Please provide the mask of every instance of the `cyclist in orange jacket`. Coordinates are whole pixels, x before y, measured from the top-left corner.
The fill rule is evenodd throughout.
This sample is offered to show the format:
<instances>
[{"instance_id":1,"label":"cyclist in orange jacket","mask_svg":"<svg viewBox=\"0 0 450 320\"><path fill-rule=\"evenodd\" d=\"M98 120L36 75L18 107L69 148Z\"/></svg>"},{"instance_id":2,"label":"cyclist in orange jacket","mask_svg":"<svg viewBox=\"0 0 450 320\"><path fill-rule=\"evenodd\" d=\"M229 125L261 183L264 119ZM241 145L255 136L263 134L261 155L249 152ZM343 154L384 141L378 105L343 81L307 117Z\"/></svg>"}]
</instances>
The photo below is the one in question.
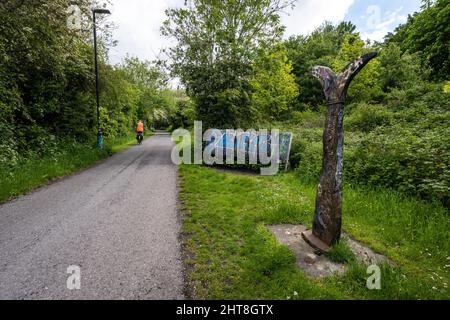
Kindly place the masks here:
<instances>
[{"instance_id":1,"label":"cyclist in orange jacket","mask_svg":"<svg viewBox=\"0 0 450 320\"><path fill-rule=\"evenodd\" d=\"M141 144L143 139L144 127L143 121L139 120L136 128L137 138L138 143Z\"/></svg>"}]
</instances>

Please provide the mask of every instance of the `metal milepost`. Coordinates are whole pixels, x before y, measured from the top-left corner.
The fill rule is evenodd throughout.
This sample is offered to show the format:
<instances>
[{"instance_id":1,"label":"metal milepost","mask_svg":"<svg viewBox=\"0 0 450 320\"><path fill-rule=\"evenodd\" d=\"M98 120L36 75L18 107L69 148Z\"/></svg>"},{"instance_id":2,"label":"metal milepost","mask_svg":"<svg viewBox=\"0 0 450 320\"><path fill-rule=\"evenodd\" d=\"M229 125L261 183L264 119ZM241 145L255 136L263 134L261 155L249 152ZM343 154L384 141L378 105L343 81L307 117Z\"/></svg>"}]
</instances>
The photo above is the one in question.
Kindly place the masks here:
<instances>
[{"instance_id":1,"label":"metal milepost","mask_svg":"<svg viewBox=\"0 0 450 320\"><path fill-rule=\"evenodd\" d=\"M341 236L342 214L342 186L343 164L344 130L343 131L344 110L344 106L348 89L351 82L358 73L373 59L378 56L378 52L373 52L364 55L348 65L344 69L338 76L334 71L327 67L318 66L313 68L313 75L320 80L325 94L328 106L328 111L323 139L323 162L320 180L317 191L313 229L302 234L303 238L313 247L322 252L326 252L330 250L331 246L339 241Z\"/></svg>"}]
</instances>

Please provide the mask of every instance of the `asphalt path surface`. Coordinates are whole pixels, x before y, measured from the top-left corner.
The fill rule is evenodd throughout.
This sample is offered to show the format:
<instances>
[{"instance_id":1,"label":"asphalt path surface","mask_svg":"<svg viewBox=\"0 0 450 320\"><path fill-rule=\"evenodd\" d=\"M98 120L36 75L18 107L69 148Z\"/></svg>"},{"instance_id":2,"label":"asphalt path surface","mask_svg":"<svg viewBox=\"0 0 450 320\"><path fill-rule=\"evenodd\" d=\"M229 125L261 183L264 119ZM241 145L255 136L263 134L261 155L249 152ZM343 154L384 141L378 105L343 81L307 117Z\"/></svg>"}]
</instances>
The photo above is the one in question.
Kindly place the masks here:
<instances>
[{"instance_id":1,"label":"asphalt path surface","mask_svg":"<svg viewBox=\"0 0 450 320\"><path fill-rule=\"evenodd\" d=\"M27 195L0 206L0 299L183 299L183 272L179 242L180 222L177 215L177 169L169 157L173 146L170 135L160 133L145 140L141 146L135 146L84 171L61 180Z\"/></svg>"}]
</instances>

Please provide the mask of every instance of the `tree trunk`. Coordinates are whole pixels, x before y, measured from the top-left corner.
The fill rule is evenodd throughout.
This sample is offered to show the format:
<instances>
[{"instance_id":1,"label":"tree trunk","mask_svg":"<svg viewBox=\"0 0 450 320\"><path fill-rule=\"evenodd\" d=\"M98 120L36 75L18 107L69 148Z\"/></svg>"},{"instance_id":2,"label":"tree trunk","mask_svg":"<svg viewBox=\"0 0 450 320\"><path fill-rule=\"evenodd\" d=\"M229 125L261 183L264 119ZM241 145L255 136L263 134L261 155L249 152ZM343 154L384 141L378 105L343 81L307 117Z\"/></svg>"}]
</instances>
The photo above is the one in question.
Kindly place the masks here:
<instances>
[{"instance_id":1,"label":"tree trunk","mask_svg":"<svg viewBox=\"0 0 450 320\"><path fill-rule=\"evenodd\" d=\"M378 55L375 51L363 56L351 63L337 76L330 68L324 67L315 67L313 70L313 75L320 80L325 94L328 106L328 111L323 138L323 161L320 182L318 186L316 201L315 212L312 231L306 232L302 235L308 243L320 251L328 251L331 246L340 240L341 235L342 213L342 188L344 132L343 128L344 112L344 107L347 91L350 84L354 77L363 69L366 64Z\"/></svg>"}]
</instances>

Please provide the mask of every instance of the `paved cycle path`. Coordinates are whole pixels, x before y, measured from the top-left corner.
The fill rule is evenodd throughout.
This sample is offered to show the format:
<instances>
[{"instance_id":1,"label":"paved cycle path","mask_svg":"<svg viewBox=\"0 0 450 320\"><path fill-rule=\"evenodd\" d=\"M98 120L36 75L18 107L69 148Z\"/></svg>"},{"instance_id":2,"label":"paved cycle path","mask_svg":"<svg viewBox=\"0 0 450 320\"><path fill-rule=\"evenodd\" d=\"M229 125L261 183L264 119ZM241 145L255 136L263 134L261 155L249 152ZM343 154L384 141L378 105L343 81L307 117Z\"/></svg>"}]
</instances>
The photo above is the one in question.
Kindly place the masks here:
<instances>
[{"instance_id":1,"label":"paved cycle path","mask_svg":"<svg viewBox=\"0 0 450 320\"><path fill-rule=\"evenodd\" d=\"M177 169L169 157L173 146L170 135L159 133L145 140L141 146L135 146L91 168L0 206L0 299L183 299L183 275L179 240L180 222L177 216ZM80 267L80 289L69 290L66 283L71 274L67 273L69 266ZM76 278L72 276L70 284L77 284Z\"/></svg>"}]
</instances>

